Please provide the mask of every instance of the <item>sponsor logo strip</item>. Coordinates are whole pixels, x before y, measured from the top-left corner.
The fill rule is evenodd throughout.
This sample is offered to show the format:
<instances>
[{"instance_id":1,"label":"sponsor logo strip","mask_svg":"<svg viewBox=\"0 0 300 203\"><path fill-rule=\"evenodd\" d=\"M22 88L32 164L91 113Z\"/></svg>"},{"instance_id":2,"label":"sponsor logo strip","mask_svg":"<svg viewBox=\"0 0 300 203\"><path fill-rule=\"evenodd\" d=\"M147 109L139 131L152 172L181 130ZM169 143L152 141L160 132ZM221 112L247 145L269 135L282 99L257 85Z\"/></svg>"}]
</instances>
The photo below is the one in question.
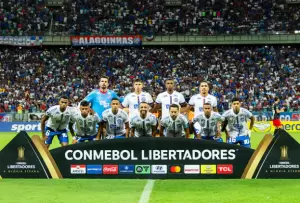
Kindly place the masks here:
<instances>
[{"instance_id":1,"label":"sponsor logo strip","mask_svg":"<svg viewBox=\"0 0 300 203\"><path fill-rule=\"evenodd\" d=\"M71 165L71 174L86 174L86 165Z\"/></svg>"},{"instance_id":2,"label":"sponsor logo strip","mask_svg":"<svg viewBox=\"0 0 300 203\"><path fill-rule=\"evenodd\" d=\"M134 174L135 169L134 166L135 165L119 165L119 174Z\"/></svg>"},{"instance_id":3,"label":"sponsor logo strip","mask_svg":"<svg viewBox=\"0 0 300 203\"><path fill-rule=\"evenodd\" d=\"M217 174L233 174L233 165L231 164L221 164L217 165Z\"/></svg>"},{"instance_id":4,"label":"sponsor logo strip","mask_svg":"<svg viewBox=\"0 0 300 203\"><path fill-rule=\"evenodd\" d=\"M102 174L102 165L87 165L87 174Z\"/></svg>"},{"instance_id":5,"label":"sponsor logo strip","mask_svg":"<svg viewBox=\"0 0 300 203\"><path fill-rule=\"evenodd\" d=\"M201 165L201 174L216 174L216 165Z\"/></svg>"},{"instance_id":6,"label":"sponsor logo strip","mask_svg":"<svg viewBox=\"0 0 300 203\"><path fill-rule=\"evenodd\" d=\"M184 165L184 173L187 174L199 174L200 172L200 166L198 165Z\"/></svg>"},{"instance_id":7,"label":"sponsor logo strip","mask_svg":"<svg viewBox=\"0 0 300 203\"><path fill-rule=\"evenodd\" d=\"M167 174L167 165L152 165L151 169L151 173L154 174Z\"/></svg>"},{"instance_id":8,"label":"sponsor logo strip","mask_svg":"<svg viewBox=\"0 0 300 203\"><path fill-rule=\"evenodd\" d=\"M135 165L135 174L150 174L151 169L150 165Z\"/></svg>"},{"instance_id":9,"label":"sponsor logo strip","mask_svg":"<svg viewBox=\"0 0 300 203\"><path fill-rule=\"evenodd\" d=\"M118 174L118 165L103 165L103 174L115 175Z\"/></svg>"}]
</instances>

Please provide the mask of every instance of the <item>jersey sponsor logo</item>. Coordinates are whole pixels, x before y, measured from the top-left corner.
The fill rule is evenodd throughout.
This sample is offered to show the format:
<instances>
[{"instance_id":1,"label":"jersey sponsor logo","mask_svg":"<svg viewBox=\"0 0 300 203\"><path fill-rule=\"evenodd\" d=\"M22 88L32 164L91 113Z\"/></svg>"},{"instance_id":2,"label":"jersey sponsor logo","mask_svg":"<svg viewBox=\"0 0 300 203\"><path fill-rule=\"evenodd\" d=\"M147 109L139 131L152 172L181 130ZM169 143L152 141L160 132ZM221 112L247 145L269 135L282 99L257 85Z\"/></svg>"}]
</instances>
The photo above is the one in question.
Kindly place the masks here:
<instances>
[{"instance_id":1,"label":"jersey sponsor logo","mask_svg":"<svg viewBox=\"0 0 300 203\"><path fill-rule=\"evenodd\" d=\"M151 169L151 173L154 174L167 174L167 165L152 165Z\"/></svg>"},{"instance_id":2,"label":"jersey sponsor logo","mask_svg":"<svg viewBox=\"0 0 300 203\"><path fill-rule=\"evenodd\" d=\"M201 165L201 174L216 174L216 165Z\"/></svg>"},{"instance_id":3,"label":"jersey sponsor logo","mask_svg":"<svg viewBox=\"0 0 300 203\"><path fill-rule=\"evenodd\" d=\"M87 170L87 174L102 174L102 165L87 165L86 170Z\"/></svg>"},{"instance_id":4,"label":"jersey sponsor logo","mask_svg":"<svg viewBox=\"0 0 300 203\"><path fill-rule=\"evenodd\" d=\"M134 169L135 171L134 165L119 165L119 174L134 174Z\"/></svg>"},{"instance_id":5,"label":"jersey sponsor logo","mask_svg":"<svg viewBox=\"0 0 300 203\"><path fill-rule=\"evenodd\" d=\"M114 174L112 175L117 174L118 174L118 165L103 165L103 174Z\"/></svg>"},{"instance_id":6,"label":"jersey sponsor logo","mask_svg":"<svg viewBox=\"0 0 300 203\"><path fill-rule=\"evenodd\" d=\"M178 165L174 165L169 167L169 172L172 173L177 174L181 174L183 172L182 167L183 166Z\"/></svg>"},{"instance_id":7,"label":"jersey sponsor logo","mask_svg":"<svg viewBox=\"0 0 300 203\"><path fill-rule=\"evenodd\" d=\"M86 174L86 165L71 165L71 174Z\"/></svg>"},{"instance_id":8,"label":"jersey sponsor logo","mask_svg":"<svg viewBox=\"0 0 300 203\"><path fill-rule=\"evenodd\" d=\"M233 165L231 164L221 164L217 165L217 174L233 174Z\"/></svg>"},{"instance_id":9,"label":"jersey sponsor logo","mask_svg":"<svg viewBox=\"0 0 300 203\"><path fill-rule=\"evenodd\" d=\"M135 174L150 174L150 165L135 165Z\"/></svg>"},{"instance_id":10,"label":"jersey sponsor logo","mask_svg":"<svg viewBox=\"0 0 300 203\"><path fill-rule=\"evenodd\" d=\"M187 174L199 174L200 172L200 166L198 165L184 165L184 173Z\"/></svg>"}]
</instances>

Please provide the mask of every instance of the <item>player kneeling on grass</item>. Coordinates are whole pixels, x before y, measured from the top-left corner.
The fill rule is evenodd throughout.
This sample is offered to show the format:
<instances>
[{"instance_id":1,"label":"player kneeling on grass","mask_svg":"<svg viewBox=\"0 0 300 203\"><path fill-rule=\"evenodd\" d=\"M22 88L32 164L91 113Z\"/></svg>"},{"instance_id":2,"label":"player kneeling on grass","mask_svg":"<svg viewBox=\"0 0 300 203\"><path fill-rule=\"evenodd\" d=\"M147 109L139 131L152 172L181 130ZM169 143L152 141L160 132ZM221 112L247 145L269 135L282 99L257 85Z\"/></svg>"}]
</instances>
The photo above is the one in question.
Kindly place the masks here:
<instances>
[{"instance_id":1,"label":"player kneeling on grass","mask_svg":"<svg viewBox=\"0 0 300 203\"><path fill-rule=\"evenodd\" d=\"M97 114L91 111L91 109L89 105L89 102L83 100L80 104L80 111L78 111L73 115L72 116L69 125L70 132L73 138L73 144L88 141L99 140L100 138L101 130L100 132L100 127L99 127L97 131L97 125L100 126L101 121L101 120ZM75 122L76 129L77 131L75 136L74 130L73 128Z\"/></svg>"},{"instance_id":2,"label":"player kneeling on grass","mask_svg":"<svg viewBox=\"0 0 300 203\"><path fill-rule=\"evenodd\" d=\"M194 129L195 136L197 139L214 140L218 142L223 142L222 138L221 137L221 133L219 127L220 123L224 121L224 117L222 117L219 113L215 112L212 111L212 107L210 103L204 103L203 108L204 112L200 112L193 120L191 124L191 128ZM195 130L194 125L197 123L199 125L199 129Z\"/></svg>"},{"instance_id":3,"label":"player kneeling on grass","mask_svg":"<svg viewBox=\"0 0 300 203\"><path fill-rule=\"evenodd\" d=\"M185 116L181 114L180 113L180 109L179 105L175 104L171 104L170 107L169 112L169 116L162 119L160 125L160 137L164 137L164 133L166 137L184 137L189 138L189 122Z\"/></svg>"},{"instance_id":4,"label":"player kneeling on grass","mask_svg":"<svg viewBox=\"0 0 300 203\"><path fill-rule=\"evenodd\" d=\"M106 133L105 137L106 139L123 138L128 137L129 133L129 121L128 114L123 110L119 108L120 104L120 103L119 99L115 98L114 97L111 101L111 108L106 110L102 113L102 116L103 120L101 124L101 131L102 133L104 128L106 129Z\"/></svg>"},{"instance_id":5,"label":"player kneeling on grass","mask_svg":"<svg viewBox=\"0 0 300 203\"><path fill-rule=\"evenodd\" d=\"M250 141L251 131L253 127L254 123L254 117L251 112L246 109L241 107L241 104L238 98L234 98L232 101L232 108L224 113L223 116L225 119L224 124L222 130L225 130L226 135L227 143L232 144L239 144L242 146L250 148L251 146ZM249 118L251 120L250 124L250 128L248 131L247 122Z\"/></svg>"},{"instance_id":6,"label":"player kneeling on grass","mask_svg":"<svg viewBox=\"0 0 300 203\"><path fill-rule=\"evenodd\" d=\"M149 112L149 104L145 102L141 102L139 105L139 113L131 119L131 123L130 121L131 127L131 137L155 137L156 133L157 120L155 116Z\"/></svg>"},{"instance_id":7,"label":"player kneeling on grass","mask_svg":"<svg viewBox=\"0 0 300 203\"><path fill-rule=\"evenodd\" d=\"M69 100L66 96L62 96L59 101L59 105L56 105L49 108L46 112L41 121L41 125L42 137L45 142L46 147L49 148L49 147L52 143L54 136L57 136L62 146L64 146L68 145L68 136L67 131L66 129L69 123L71 116L74 111L74 108L68 106L69 102ZM47 123L46 125L46 121L48 121Z\"/></svg>"}]
</instances>

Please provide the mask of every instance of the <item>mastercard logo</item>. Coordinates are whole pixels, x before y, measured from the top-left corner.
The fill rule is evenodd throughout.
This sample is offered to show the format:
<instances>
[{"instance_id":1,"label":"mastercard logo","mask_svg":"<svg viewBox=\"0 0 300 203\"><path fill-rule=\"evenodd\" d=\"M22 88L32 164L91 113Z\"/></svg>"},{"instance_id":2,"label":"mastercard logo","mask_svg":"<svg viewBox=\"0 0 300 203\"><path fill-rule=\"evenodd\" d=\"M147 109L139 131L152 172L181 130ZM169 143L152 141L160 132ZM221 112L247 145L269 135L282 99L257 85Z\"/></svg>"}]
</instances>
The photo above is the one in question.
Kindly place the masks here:
<instances>
[{"instance_id":1,"label":"mastercard logo","mask_svg":"<svg viewBox=\"0 0 300 203\"><path fill-rule=\"evenodd\" d=\"M182 172L182 168L179 166L171 166L170 168L170 172L173 173L181 173Z\"/></svg>"}]
</instances>

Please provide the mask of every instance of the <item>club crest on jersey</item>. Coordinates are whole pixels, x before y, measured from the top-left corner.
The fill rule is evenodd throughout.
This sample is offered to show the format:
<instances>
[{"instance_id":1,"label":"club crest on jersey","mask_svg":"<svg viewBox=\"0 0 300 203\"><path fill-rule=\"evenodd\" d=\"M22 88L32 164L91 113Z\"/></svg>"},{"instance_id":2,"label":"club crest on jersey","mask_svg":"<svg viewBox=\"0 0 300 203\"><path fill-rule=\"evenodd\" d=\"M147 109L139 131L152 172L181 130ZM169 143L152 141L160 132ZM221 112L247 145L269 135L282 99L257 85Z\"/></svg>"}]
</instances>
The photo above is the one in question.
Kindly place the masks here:
<instances>
[{"instance_id":1,"label":"club crest on jersey","mask_svg":"<svg viewBox=\"0 0 300 203\"><path fill-rule=\"evenodd\" d=\"M145 97L141 97L141 102L146 102L146 98Z\"/></svg>"},{"instance_id":2,"label":"club crest on jersey","mask_svg":"<svg viewBox=\"0 0 300 203\"><path fill-rule=\"evenodd\" d=\"M200 125L203 127L205 127L205 120L201 120Z\"/></svg>"},{"instance_id":3,"label":"club crest on jersey","mask_svg":"<svg viewBox=\"0 0 300 203\"><path fill-rule=\"evenodd\" d=\"M79 119L77 120L79 121L77 121L80 126L83 126L83 120Z\"/></svg>"},{"instance_id":4,"label":"club crest on jersey","mask_svg":"<svg viewBox=\"0 0 300 203\"><path fill-rule=\"evenodd\" d=\"M117 124L121 124L123 120L122 118L119 118L116 120Z\"/></svg>"},{"instance_id":5,"label":"club crest on jersey","mask_svg":"<svg viewBox=\"0 0 300 203\"><path fill-rule=\"evenodd\" d=\"M174 98L174 102L178 102L179 101L178 98Z\"/></svg>"},{"instance_id":6,"label":"club crest on jersey","mask_svg":"<svg viewBox=\"0 0 300 203\"><path fill-rule=\"evenodd\" d=\"M240 117L240 122L245 122L245 117L243 116Z\"/></svg>"}]
</instances>

